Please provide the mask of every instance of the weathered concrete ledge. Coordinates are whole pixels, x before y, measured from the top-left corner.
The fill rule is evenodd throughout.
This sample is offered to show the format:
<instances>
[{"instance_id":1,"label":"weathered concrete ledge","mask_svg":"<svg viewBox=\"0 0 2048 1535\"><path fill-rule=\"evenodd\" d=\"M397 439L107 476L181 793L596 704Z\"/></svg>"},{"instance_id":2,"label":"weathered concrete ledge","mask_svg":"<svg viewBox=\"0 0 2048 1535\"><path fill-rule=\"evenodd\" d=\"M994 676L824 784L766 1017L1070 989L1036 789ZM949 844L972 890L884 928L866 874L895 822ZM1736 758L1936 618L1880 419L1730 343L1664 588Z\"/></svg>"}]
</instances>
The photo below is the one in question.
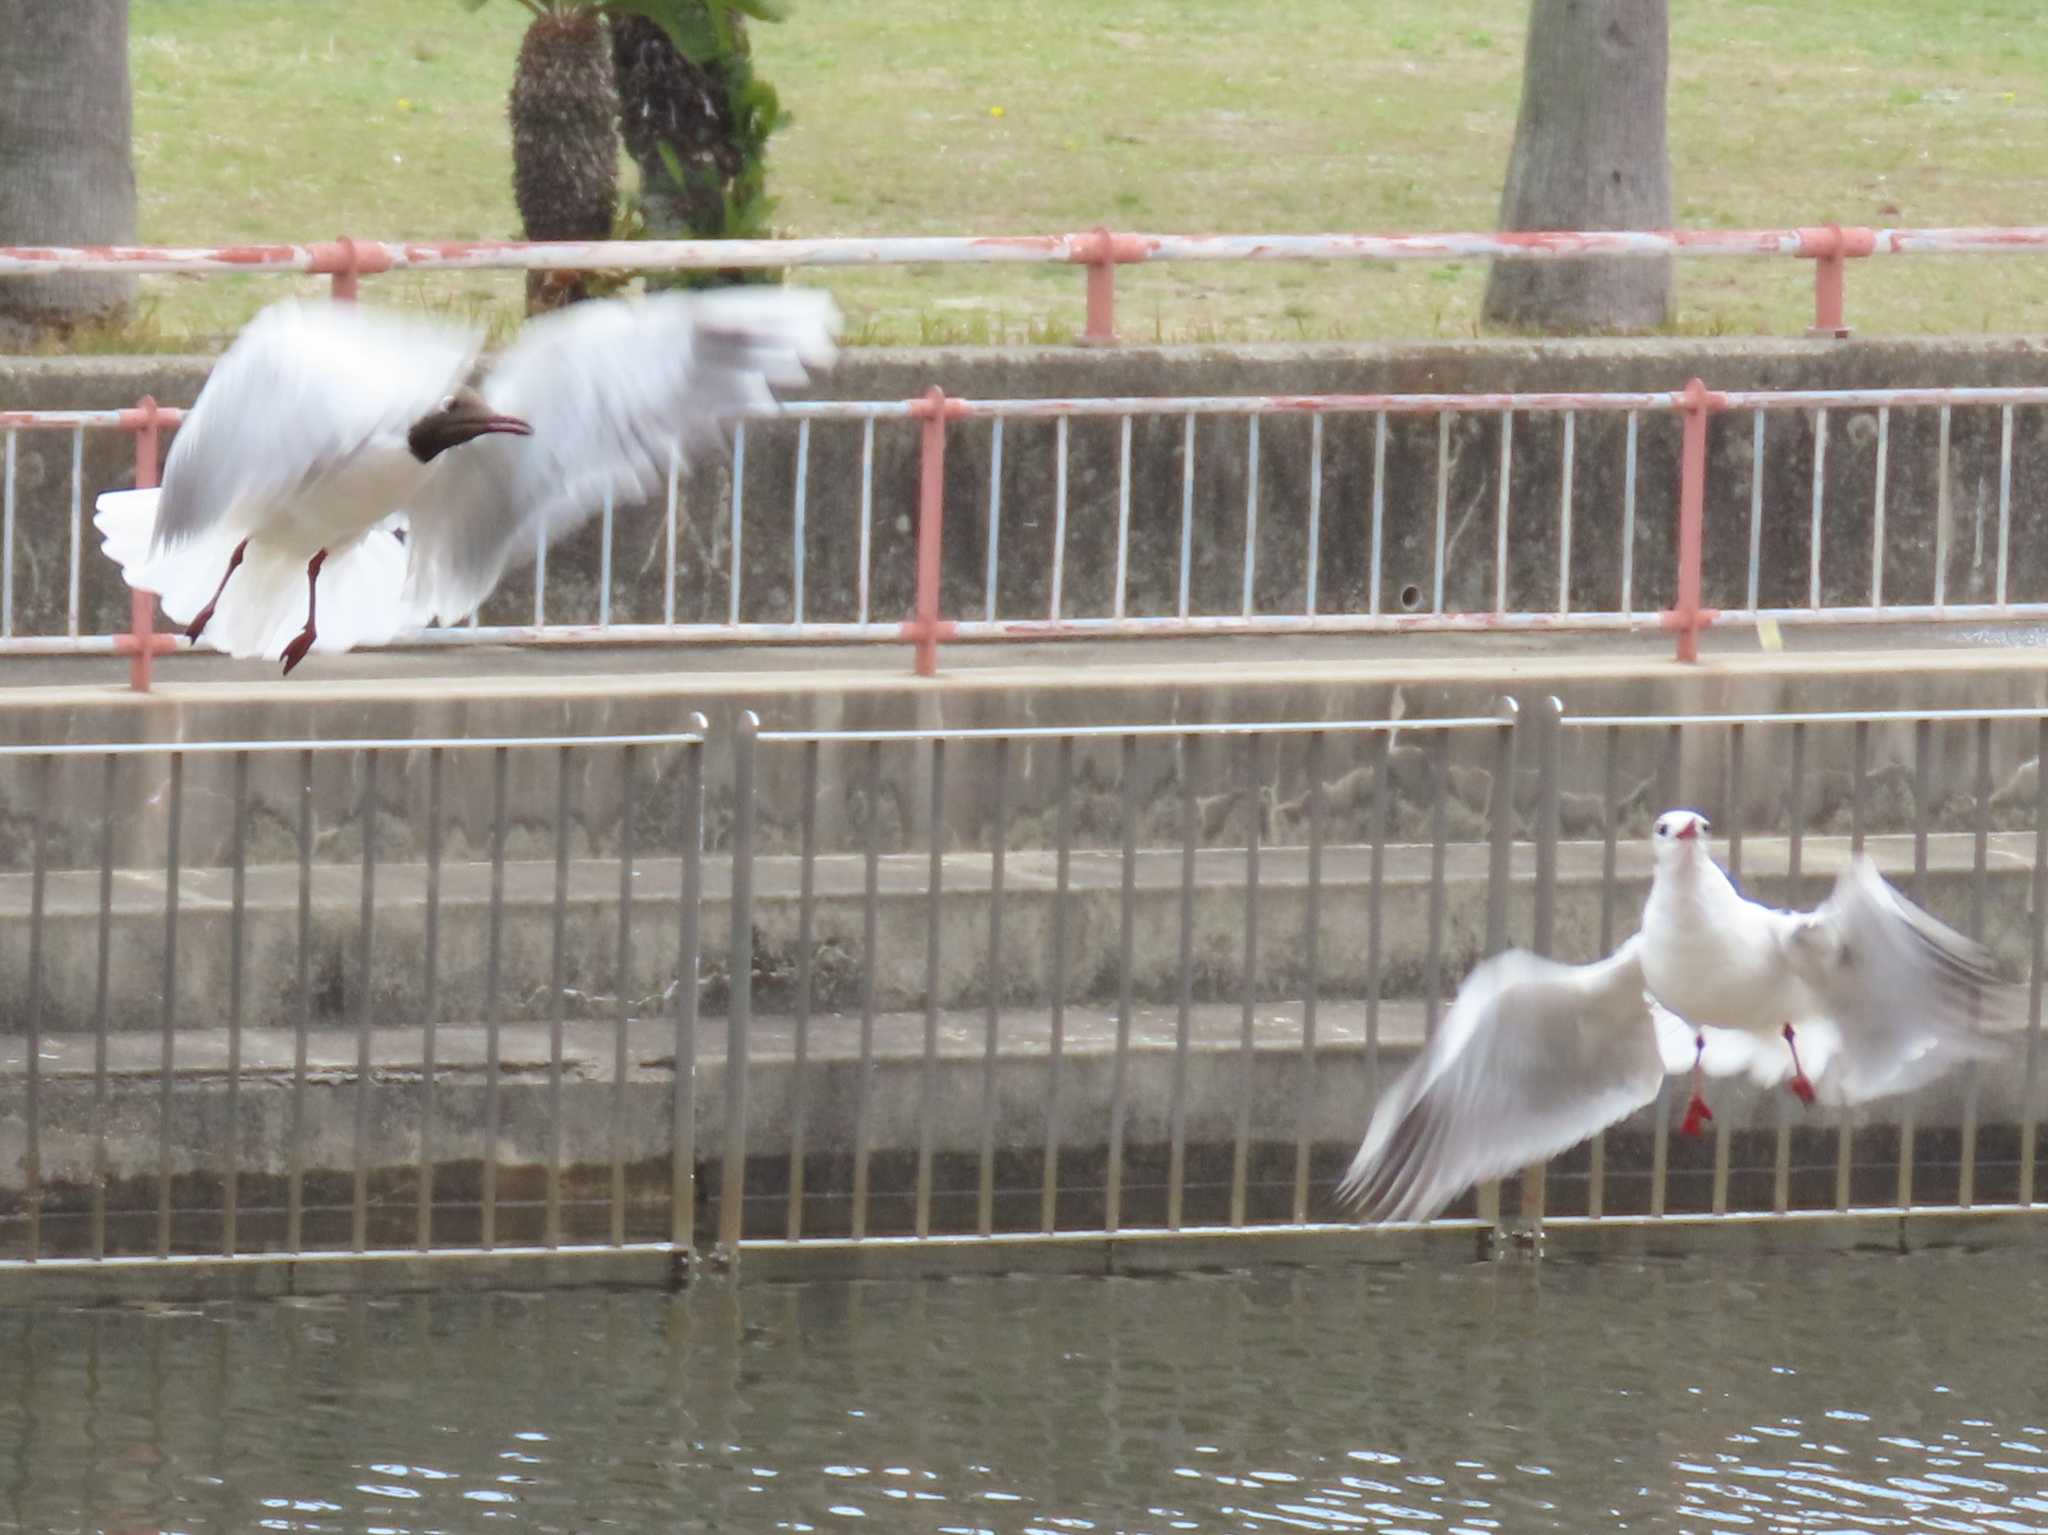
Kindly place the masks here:
<instances>
[{"instance_id":1,"label":"weathered concrete ledge","mask_svg":"<svg viewBox=\"0 0 2048 1535\"><path fill-rule=\"evenodd\" d=\"M426 868L416 862L380 866L365 974L360 869L330 863L314 869L302 992L298 869L268 864L247 871L240 934L242 1017L254 1026L346 1024L359 1018L486 1017L540 1021L559 1008L571 1019L664 1009L675 992L681 914L681 866L671 858L636 864L628 973L618 971L618 865L589 859L570 864L556 956L556 868L552 860L508 863L503 878L495 994L491 989L492 877L489 863L457 862L441 869L431 974L424 931ZM876 1008L921 1010L936 914L936 1006L950 1010L1114 1001L1123 975L1122 854L1086 849L1070 854L1063 907L1052 852L1016 851L1006 859L1000 955L989 952L992 858L978 852L946 854L935 912L923 853L878 860L874 953L867 951L864 859L836 854L815 862L809 953L802 948L801 864L787 855L756 859L752 916L754 1006L766 1012L794 1012L807 958L811 1006L822 1014L857 1009L871 969ZM1313 966L1306 850L1297 844L1263 850L1253 932L1241 849L1198 853L1188 920L1191 995L1233 1002L1245 993L1249 936L1256 998L1408 999L1451 994L1486 941L1489 849L1467 841L1445 847L1436 948L1432 949L1433 848L1404 842L1384 849L1376 908L1370 846L1327 846L1316 893ZM173 1005L164 1009L166 888L161 872L124 870L113 888L105 976L109 1029L218 1036L232 994L236 931L227 872L190 868L181 873ZM1917 894L1929 911L1966 929L1981 898L1983 938L2015 978L2027 974L2032 942L2032 832L1992 834L1980 893L1971 834L1931 834ZM101 954L98 871L48 876L36 1016L44 1033L91 1030L98 1015ZM1610 896L1601 841L1561 843L1552 911L1557 953L1584 958L1601 953L1603 932L1630 932L1648 887L1649 850L1636 841L1618 847ZM1166 1004L1179 996L1183 855L1149 848L1134 859L1130 978L1137 999ZM1808 907L1824 897L1850 846L1840 835L1806 839L1799 881L1788 881L1789 845L1781 836L1752 836L1743 847L1743 878L1774 900ZM30 1026L30 877L0 875L0 1050ZM707 857L699 919L702 1011L719 1018L729 1006L732 920L730 859ZM1533 931L1534 848L1513 850L1507 931L1518 940ZM1867 839L1867 852L1900 886L1915 887L1913 839L1886 833ZM1064 977L1054 978L1054 921L1063 921Z\"/></svg>"},{"instance_id":2,"label":"weathered concrete ledge","mask_svg":"<svg viewBox=\"0 0 2048 1535\"><path fill-rule=\"evenodd\" d=\"M900 652L479 651L315 657L318 674L278 680L272 666L173 656L155 694L130 694L113 659L16 660L0 668L0 744L473 738L675 732L701 709L714 736L705 758L708 845L720 847L731 823L731 729L740 710L756 710L770 728L927 729L1441 718L1490 715L1503 695L1519 698L1527 714L1553 694L1574 714L1770 713L1923 708L2036 708L2048 703L2048 671L2031 631L1875 630L1762 654L1751 633L1713 632L1701 665L1675 665L1660 630L1637 635L1142 642L949 648L940 678L907 677ZM118 865L162 863L168 822L169 761L147 754L119 762L110 786L90 752L54 775L48 852L54 867L97 866L108 794ZM317 858L348 858L367 820L392 858L424 856L430 763L420 751L382 754L372 801L359 754L321 753L311 780ZM1628 836L1643 831L1646 784L1725 817L1732 770L1723 732L1695 732L1669 766L1656 730L1622 738L1619 791ZM1160 739L1137 751L1149 834L1177 843L1172 792L1184 765L1205 802L1223 805L1243 788L1241 747L1217 742L1193 751ZM225 864L235 821L227 757L189 761L179 831L187 865ZM551 854L557 783L553 752L518 752L509 762L508 856ZM303 787L295 754L251 762L252 860L292 856ZM624 796L616 753L579 752L571 808L573 848L603 853L617 847ZM1819 725L1806 731L1809 829L1845 830L1855 732ZM488 837L492 787L489 753L446 752L444 836L450 858ZM862 846L866 796L858 752L826 749L820 761L819 846L828 852ZM1050 845L1057 753L1021 747L1011 754L1010 845ZM1902 829L1901 795L1913 782L1914 727L1900 722L1868 730L1872 830ZM954 846L988 847L994 801L987 748L954 747L946 806ZM884 851L905 849L926 817L925 759L916 749L889 750L877 808ZM1758 727L1746 739L1748 826L1768 830L1784 818L1792 733ZM678 752L642 751L635 788L641 851L674 852ZM0 759L0 870L26 871L37 818L33 762ZM781 746L760 753L761 836L771 850L795 846L801 754ZM2008 720L1992 730L1990 770L1999 813L2021 810L2039 741L2030 721ZM1083 843L1113 814L1118 742L1088 743L1075 756ZM1976 790L1967 726L1936 731L1929 788L1950 809ZM1465 835L1485 801L1490 742L1474 734L1456 748L1453 835ZM1267 742L1260 772L1273 806L1297 817L1306 787L1306 742ZM1371 741L1333 734L1326 759L1334 812L1355 822ZM1605 743L1590 733L1570 738L1567 829L1594 813ZM1411 736L1396 755L1393 835L1415 829L1428 792ZM1525 821L1536 774L1524 751L1515 804Z\"/></svg>"}]
</instances>

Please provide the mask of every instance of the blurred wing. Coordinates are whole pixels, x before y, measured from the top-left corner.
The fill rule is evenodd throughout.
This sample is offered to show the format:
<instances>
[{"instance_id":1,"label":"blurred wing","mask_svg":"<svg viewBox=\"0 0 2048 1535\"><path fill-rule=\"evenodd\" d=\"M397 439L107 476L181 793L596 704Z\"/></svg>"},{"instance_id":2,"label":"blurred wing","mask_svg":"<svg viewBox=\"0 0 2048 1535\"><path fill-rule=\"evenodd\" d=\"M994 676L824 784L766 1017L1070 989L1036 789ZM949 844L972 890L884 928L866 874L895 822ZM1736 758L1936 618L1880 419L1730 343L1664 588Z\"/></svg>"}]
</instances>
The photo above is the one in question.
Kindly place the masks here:
<instances>
[{"instance_id":1,"label":"blurred wing","mask_svg":"<svg viewBox=\"0 0 2048 1535\"><path fill-rule=\"evenodd\" d=\"M491 372L483 392L493 409L523 417L533 429L531 437L491 436L442 455L414 510L408 599L418 613L451 622L466 616L490 593L507 569L532 557L540 540L554 540L578 526L606 501L635 505L665 485L672 464L701 447L723 444L725 423L737 412L773 402L777 390L795 387L833 358L838 315L830 296L818 291L761 287L700 294L668 294L638 302L606 301L578 304L531 322Z\"/></svg>"},{"instance_id":2,"label":"blurred wing","mask_svg":"<svg viewBox=\"0 0 2048 1535\"><path fill-rule=\"evenodd\" d=\"M1638 954L1640 939L1634 936L1607 960L1574 967L1513 950L1488 959L1472 970L1438 1030L1377 1106L1363 1143L1338 1191L1338 1198L1368 1220L1427 1220L1470 1186L1564 1151L1654 1099L1666 1070L1651 1019Z\"/></svg>"},{"instance_id":3,"label":"blurred wing","mask_svg":"<svg viewBox=\"0 0 2048 1535\"><path fill-rule=\"evenodd\" d=\"M194 406L178 430L165 466L153 544L160 551L212 530L249 532L275 507L372 437L404 430L464 381L481 346L475 333L344 303L291 301L271 305L253 318L215 365Z\"/></svg>"},{"instance_id":4,"label":"blurred wing","mask_svg":"<svg viewBox=\"0 0 2048 1535\"><path fill-rule=\"evenodd\" d=\"M1983 1024L2007 1015L2014 993L2000 981L1991 952L1910 904L1878 874L1870 859L1859 856L1842 872L1829 899L1809 915L1785 915L1782 935L1792 966L1840 1035L1839 1055L1820 1082L1824 1094L1851 1104L1911 1089L1965 1060L1995 1058L2004 1052L1999 1040L1983 1031Z\"/></svg>"}]
</instances>

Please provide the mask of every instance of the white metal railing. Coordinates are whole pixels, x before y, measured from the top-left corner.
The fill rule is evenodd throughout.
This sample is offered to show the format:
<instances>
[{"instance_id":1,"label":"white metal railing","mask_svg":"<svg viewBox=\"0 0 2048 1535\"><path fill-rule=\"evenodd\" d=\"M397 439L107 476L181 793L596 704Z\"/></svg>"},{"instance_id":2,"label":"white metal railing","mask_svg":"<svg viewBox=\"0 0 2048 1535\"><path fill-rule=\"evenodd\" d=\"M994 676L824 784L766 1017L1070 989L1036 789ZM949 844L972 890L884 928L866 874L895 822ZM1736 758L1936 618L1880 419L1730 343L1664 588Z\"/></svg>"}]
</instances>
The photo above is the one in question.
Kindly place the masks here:
<instances>
[{"instance_id":1,"label":"white metal railing","mask_svg":"<svg viewBox=\"0 0 2048 1535\"><path fill-rule=\"evenodd\" d=\"M2011 254L2048 250L2048 227L1879 228L1830 226L1755 230L1698 230L1226 235L1150 234L1107 230L1026 236L830 237L786 240L571 242L337 240L299 244L251 244L215 247L0 247L0 275L72 271L243 274L265 272L328 275L337 297L354 297L360 276L389 271L550 270L702 270L932 264L1045 263L1083 266L1087 273L1086 340L1115 340L1115 272L1119 265L1159 262L1554 260L1593 256L1791 258L1814 262L1815 334L1847 335L1843 311L1846 261L1878 256Z\"/></svg>"},{"instance_id":2,"label":"white metal railing","mask_svg":"<svg viewBox=\"0 0 2048 1535\"><path fill-rule=\"evenodd\" d=\"M2048 404L2048 387L1713 392L1695 383L1685 391L978 400L812 401L766 409L736 424L729 478L718 505L685 506L679 467L655 508L603 508L570 600L550 574L569 554L537 550L530 622L492 621L414 633L400 645L910 642L928 672L941 642L1128 635L1672 628L1685 658L1715 624L1852 625L2048 618L2048 577L2017 530L2029 490L2017 416ZM137 483L154 483L158 431L179 415L147 404L123 411L0 412L0 653L125 652L140 662L179 643L138 607L144 638L95 630L81 605L82 574L91 567L85 439L108 429L136 434ZM68 434L65 600L26 612L22 573L58 551L23 559L20 466L25 434ZM625 528L649 555L628 566L617 554ZM960 505L960 458L985 491Z\"/></svg>"},{"instance_id":3,"label":"white metal railing","mask_svg":"<svg viewBox=\"0 0 2048 1535\"><path fill-rule=\"evenodd\" d=\"M1916 901L1987 943L2030 999L2007 1065L1844 1117L1722 1087L1711 1140L1673 1137L1667 1102L1522 1181L1518 1207L1481 1188L1423 1231L1465 1241L1539 1229L1565 1244L1648 1228L1853 1222L1905 1242L1910 1221L2038 1214L2043 945L2038 913L2048 881L2048 722L2041 709L1576 717L1545 698L1459 718L862 731L691 728L666 735L9 747L0 766L30 831L0 869L0 975L20 1008L0 1057L0 1274L30 1286L203 1284L223 1266L367 1265L418 1283L417 1259L648 1258L734 1257L765 1272L1041 1262L1142 1241L1158 1261L1321 1245L1333 1255L1404 1237L1346 1227L1329 1194L1386 1078L1434 1027L1471 960L1508 944L1584 961L1625 938L1650 870L1644 827L1668 803L1711 814L1724 863L1749 889L1804 907L1845 857L1862 850ZM731 807L705 814L709 780Z\"/></svg>"}]
</instances>

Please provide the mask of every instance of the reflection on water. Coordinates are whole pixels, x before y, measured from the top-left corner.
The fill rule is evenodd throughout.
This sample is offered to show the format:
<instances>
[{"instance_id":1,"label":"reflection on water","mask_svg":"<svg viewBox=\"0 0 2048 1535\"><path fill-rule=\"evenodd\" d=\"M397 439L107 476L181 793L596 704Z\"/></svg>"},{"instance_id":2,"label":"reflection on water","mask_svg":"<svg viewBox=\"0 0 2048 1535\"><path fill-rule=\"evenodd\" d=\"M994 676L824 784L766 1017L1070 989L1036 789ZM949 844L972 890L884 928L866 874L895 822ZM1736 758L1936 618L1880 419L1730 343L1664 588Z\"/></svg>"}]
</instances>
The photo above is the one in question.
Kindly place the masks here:
<instances>
[{"instance_id":1,"label":"reflection on water","mask_svg":"<svg viewBox=\"0 0 2048 1535\"><path fill-rule=\"evenodd\" d=\"M985 1530L1566 1530L1627 1529L2048 1531L2048 1269L2025 1251L1976 1254L1295 1271L1153 1279L1049 1279L699 1288L679 1296L593 1293L0 1313L0 1526L28 1531L791 1529Z\"/></svg>"}]
</instances>

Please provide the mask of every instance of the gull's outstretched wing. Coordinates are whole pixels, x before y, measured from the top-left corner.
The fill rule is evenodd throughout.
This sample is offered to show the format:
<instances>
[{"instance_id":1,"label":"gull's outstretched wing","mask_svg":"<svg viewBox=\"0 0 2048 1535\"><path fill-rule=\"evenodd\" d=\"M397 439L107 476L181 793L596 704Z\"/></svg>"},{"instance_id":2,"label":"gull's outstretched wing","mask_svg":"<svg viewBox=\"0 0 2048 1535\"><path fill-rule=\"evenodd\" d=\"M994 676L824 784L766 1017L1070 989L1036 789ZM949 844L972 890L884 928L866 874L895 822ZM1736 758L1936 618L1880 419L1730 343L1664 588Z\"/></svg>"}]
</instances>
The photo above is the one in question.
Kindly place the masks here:
<instances>
[{"instance_id":1,"label":"gull's outstretched wing","mask_svg":"<svg viewBox=\"0 0 2048 1535\"><path fill-rule=\"evenodd\" d=\"M1819 1078L1821 1093L1839 1102L1853 1103L1912 1089L1963 1060L1995 1058L2003 1053L2002 1043L1982 1027L2005 1016L2013 1004L2013 989L2002 983L1990 951L1913 906L1880 876L1870 859L1859 855L1841 872L1831 896L1810 914L1782 914L1779 929L1788 965L1841 1036L1837 1058Z\"/></svg>"},{"instance_id":2,"label":"gull's outstretched wing","mask_svg":"<svg viewBox=\"0 0 2048 1535\"><path fill-rule=\"evenodd\" d=\"M1640 939L1633 937L1606 960L1576 967L1511 950L1475 966L1440 1026L1408 1069L1383 1095L1337 1197L1366 1220L1427 1220L1469 1187L1566 1150L1653 1100L1666 1073L1637 955Z\"/></svg>"},{"instance_id":3,"label":"gull's outstretched wing","mask_svg":"<svg viewBox=\"0 0 2048 1535\"><path fill-rule=\"evenodd\" d=\"M444 455L412 510L407 598L415 613L450 623L464 617L488 595L508 569L532 557L540 541L558 539L599 509L607 496L624 505L646 500L665 484L674 458L722 441L725 423L735 412L772 402L777 390L798 386L834 356L838 311L829 296L819 291L762 287L575 305L531 322L492 370L482 390L492 408L527 420L531 437L493 436Z\"/></svg>"},{"instance_id":4,"label":"gull's outstretched wing","mask_svg":"<svg viewBox=\"0 0 2048 1535\"><path fill-rule=\"evenodd\" d=\"M159 552L213 531L245 536L302 488L372 439L405 431L465 380L481 347L479 333L348 303L286 301L265 308L245 327L215 365L192 409L179 427L165 466L151 548Z\"/></svg>"}]
</instances>

